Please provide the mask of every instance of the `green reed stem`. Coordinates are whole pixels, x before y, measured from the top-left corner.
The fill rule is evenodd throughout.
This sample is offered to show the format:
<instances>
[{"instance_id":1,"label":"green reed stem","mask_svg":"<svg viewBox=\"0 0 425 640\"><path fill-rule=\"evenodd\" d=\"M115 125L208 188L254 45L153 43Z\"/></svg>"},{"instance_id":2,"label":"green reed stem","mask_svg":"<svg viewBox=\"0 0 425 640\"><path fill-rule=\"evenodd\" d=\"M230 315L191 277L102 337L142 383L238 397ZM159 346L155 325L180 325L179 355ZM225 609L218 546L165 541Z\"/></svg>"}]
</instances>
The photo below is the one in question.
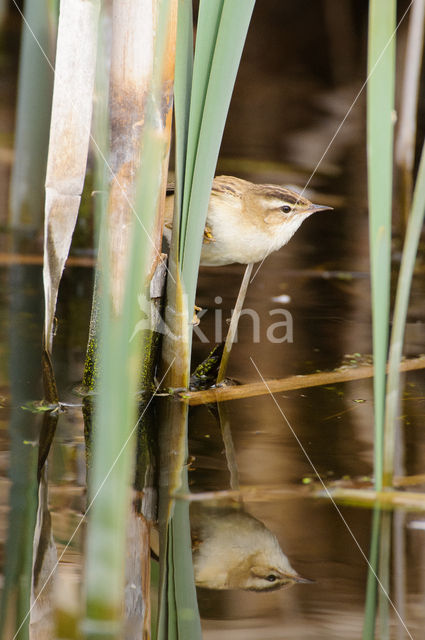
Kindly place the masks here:
<instances>
[{"instance_id":1,"label":"green reed stem","mask_svg":"<svg viewBox=\"0 0 425 640\"><path fill-rule=\"evenodd\" d=\"M381 521L381 509L376 506L373 512L369 558L369 566L367 578L366 598L364 624L362 636L363 640L375 640L375 629L377 609L377 585L376 576L378 573L379 541Z\"/></svg>"},{"instance_id":2,"label":"green reed stem","mask_svg":"<svg viewBox=\"0 0 425 640\"><path fill-rule=\"evenodd\" d=\"M375 441L374 455L375 471L375 485L378 490L382 487L384 432L386 365L387 358L390 293L391 237L394 106L395 56L395 34L396 0L371 0L369 14L368 68L369 78L367 94L367 121L368 177L370 216L369 221L371 268L373 339L374 362L375 368L374 385Z\"/></svg>"},{"instance_id":3,"label":"green reed stem","mask_svg":"<svg viewBox=\"0 0 425 640\"><path fill-rule=\"evenodd\" d=\"M173 232L169 263L172 279L168 278L166 324L172 330L163 340L163 368L170 368L167 385L187 386L190 370L191 327L205 223L211 187L226 117L253 6L254 0L235 1L213 0L200 0L195 57L192 48L192 0L181 0L179 4L175 85L176 153L176 184ZM178 434L178 444L172 448L173 456L168 473L168 480L164 487L168 491L160 493L161 567L158 638L174 638L194 640L201 637L201 631L194 588L188 510L170 500L171 472L177 488L187 487L187 409L176 406L169 411L168 428ZM171 447L170 439L161 437L161 455Z\"/></svg>"},{"instance_id":4,"label":"green reed stem","mask_svg":"<svg viewBox=\"0 0 425 640\"><path fill-rule=\"evenodd\" d=\"M385 485L391 486L394 470L395 442L395 434L398 415L400 394L400 373L399 369L402 355L407 313L414 267L425 214L425 143L423 147L414 193L411 212L408 221L401 262L397 288L390 345L389 362L389 371L387 385L386 414L385 425L384 470Z\"/></svg>"},{"instance_id":5,"label":"green reed stem","mask_svg":"<svg viewBox=\"0 0 425 640\"><path fill-rule=\"evenodd\" d=\"M101 237L102 268L100 272L100 290L102 296L100 318L99 380L93 439L93 460L90 478L90 506L87 542L85 585L87 613L85 623L86 637L102 638L106 626L109 639L122 637L124 602L124 570L126 554L126 537L138 421L137 413L138 401L136 394L139 382L146 324L140 319L140 305L149 277L152 249L150 239L153 235L162 183L162 164L168 149L168 140L164 132L162 106L163 89L162 81L172 14L170 10L171 0L160 2L155 39L153 77L145 108L140 167L136 182L135 209L139 215L139 220L134 216L131 229L129 253L121 306L111 297L109 239L105 209Z\"/></svg>"},{"instance_id":6,"label":"green reed stem","mask_svg":"<svg viewBox=\"0 0 425 640\"><path fill-rule=\"evenodd\" d=\"M44 186L47 156L54 73L47 62L40 47L47 53L53 65L54 57L52 43L53 39L48 27L55 32L56 24L55 15L44 0L26 0L24 6L24 14L32 31L23 23L22 30L15 139L15 159L12 172L9 201L10 205L10 225L16 230L26 232L40 232L42 228L44 196Z\"/></svg>"},{"instance_id":7,"label":"green reed stem","mask_svg":"<svg viewBox=\"0 0 425 640\"><path fill-rule=\"evenodd\" d=\"M194 93L191 103L188 136L188 153L185 171L185 178L182 214L181 243L181 269L184 288L188 295L188 308L193 309L204 228L211 187L227 114L239 64L255 0L246 0L242 2L223 2L223 0L204 0L200 6L199 20L197 34L197 49L195 53L193 87ZM198 91L206 93L203 98L198 96Z\"/></svg>"}]
</instances>

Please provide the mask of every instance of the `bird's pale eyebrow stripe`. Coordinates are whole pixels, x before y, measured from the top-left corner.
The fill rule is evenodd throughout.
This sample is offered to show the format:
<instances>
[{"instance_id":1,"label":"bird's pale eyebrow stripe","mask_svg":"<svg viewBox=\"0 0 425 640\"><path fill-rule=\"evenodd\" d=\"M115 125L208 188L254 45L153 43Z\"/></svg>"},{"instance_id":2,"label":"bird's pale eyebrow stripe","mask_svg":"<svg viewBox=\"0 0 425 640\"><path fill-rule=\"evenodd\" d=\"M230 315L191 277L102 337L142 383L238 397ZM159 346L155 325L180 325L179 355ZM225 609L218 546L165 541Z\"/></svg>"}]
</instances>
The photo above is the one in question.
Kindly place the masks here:
<instances>
[{"instance_id":1,"label":"bird's pale eyebrow stripe","mask_svg":"<svg viewBox=\"0 0 425 640\"><path fill-rule=\"evenodd\" d=\"M293 195L287 192L276 190L271 190L267 192L266 196L271 199L277 199L280 203L284 200L287 204L295 204L302 201L301 196L297 195Z\"/></svg>"}]
</instances>

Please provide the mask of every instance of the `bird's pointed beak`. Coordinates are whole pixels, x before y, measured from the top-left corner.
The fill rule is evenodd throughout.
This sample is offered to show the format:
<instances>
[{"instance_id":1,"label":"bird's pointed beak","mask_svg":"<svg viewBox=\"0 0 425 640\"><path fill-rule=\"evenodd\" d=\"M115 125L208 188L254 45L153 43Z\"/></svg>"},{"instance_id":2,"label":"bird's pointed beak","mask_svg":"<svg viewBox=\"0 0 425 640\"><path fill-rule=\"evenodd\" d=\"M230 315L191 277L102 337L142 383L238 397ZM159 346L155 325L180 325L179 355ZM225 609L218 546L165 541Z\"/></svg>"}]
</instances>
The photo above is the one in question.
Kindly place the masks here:
<instances>
[{"instance_id":1,"label":"bird's pointed beak","mask_svg":"<svg viewBox=\"0 0 425 640\"><path fill-rule=\"evenodd\" d=\"M316 581L311 579L305 578L303 577L298 574L296 574L296 575L292 577L292 580L297 583L310 584L314 584L315 582Z\"/></svg>"},{"instance_id":2,"label":"bird's pointed beak","mask_svg":"<svg viewBox=\"0 0 425 640\"><path fill-rule=\"evenodd\" d=\"M314 213L322 211L328 211L333 210L333 207L328 206L324 205L318 205L312 204L310 208L309 208L312 213Z\"/></svg>"}]
</instances>

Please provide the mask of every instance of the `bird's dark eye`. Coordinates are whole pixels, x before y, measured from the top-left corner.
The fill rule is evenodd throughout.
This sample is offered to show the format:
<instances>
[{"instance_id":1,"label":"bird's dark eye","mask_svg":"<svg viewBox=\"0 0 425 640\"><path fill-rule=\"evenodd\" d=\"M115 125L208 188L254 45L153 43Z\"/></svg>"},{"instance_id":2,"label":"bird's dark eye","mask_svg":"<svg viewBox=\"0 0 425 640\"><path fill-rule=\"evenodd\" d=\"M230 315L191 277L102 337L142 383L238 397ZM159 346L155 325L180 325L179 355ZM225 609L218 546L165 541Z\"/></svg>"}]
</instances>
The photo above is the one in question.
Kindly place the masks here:
<instances>
[{"instance_id":1,"label":"bird's dark eye","mask_svg":"<svg viewBox=\"0 0 425 640\"><path fill-rule=\"evenodd\" d=\"M284 205L281 207L281 211L284 213L289 213L291 211L291 207L288 205Z\"/></svg>"},{"instance_id":2,"label":"bird's dark eye","mask_svg":"<svg viewBox=\"0 0 425 640\"><path fill-rule=\"evenodd\" d=\"M277 576L273 575L275 574L271 574L266 577L266 578L267 581L271 582L275 582L277 580Z\"/></svg>"}]
</instances>

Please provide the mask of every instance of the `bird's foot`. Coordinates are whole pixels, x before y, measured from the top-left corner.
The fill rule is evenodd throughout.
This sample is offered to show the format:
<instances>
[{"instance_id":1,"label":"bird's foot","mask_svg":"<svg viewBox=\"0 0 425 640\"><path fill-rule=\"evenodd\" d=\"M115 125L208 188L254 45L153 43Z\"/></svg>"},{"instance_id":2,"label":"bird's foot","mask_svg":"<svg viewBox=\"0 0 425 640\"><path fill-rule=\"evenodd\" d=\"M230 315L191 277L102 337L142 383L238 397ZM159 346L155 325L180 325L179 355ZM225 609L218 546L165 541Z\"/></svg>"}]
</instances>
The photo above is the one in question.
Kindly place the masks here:
<instances>
[{"instance_id":1,"label":"bird's foot","mask_svg":"<svg viewBox=\"0 0 425 640\"><path fill-rule=\"evenodd\" d=\"M194 326L198 326L200 324L200 320L197 315L197 312L202 310L202 308L196 305L194 305L194 312L192 322L191 324Z\"/></svg>"},{"instance_id":2,"label":"bird's foot","mask_svg":"<svg viewBox=\"0 0 425 640\"><path fill-rule=\"evenodd\" d=\"M212 233L212 232L211 228L207 225L206 224L204 231L204 237L203 241L204 243L208 243L215 242L215 239Z\"/></svg>"}]
</instances>

